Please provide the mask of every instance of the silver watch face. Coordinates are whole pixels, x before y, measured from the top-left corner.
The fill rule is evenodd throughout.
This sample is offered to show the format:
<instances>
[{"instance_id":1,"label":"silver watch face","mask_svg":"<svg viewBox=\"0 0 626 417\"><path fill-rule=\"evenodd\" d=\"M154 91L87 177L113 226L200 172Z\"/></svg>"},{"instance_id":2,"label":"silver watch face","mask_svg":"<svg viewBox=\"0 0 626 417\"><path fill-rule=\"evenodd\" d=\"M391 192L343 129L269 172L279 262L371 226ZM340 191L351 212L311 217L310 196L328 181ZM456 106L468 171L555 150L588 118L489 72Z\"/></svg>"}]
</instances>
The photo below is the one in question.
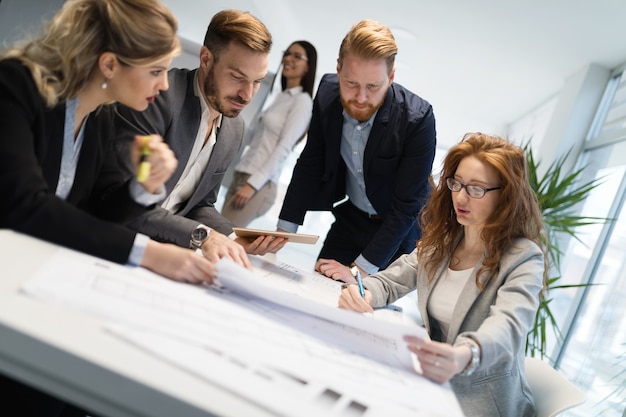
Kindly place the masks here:
<instances>
[{"instance_id":1,"label":"silver watch face","mask_svg":"<svg viewBox=\"0 0 626 417\"><path fill-rule=\"evenodd\" d=\"M204 228L197 228L192 231L191 238L194 241L198 243L202 243L207 237L208 235L208 231Z\"/></svg>"}]
</instances>

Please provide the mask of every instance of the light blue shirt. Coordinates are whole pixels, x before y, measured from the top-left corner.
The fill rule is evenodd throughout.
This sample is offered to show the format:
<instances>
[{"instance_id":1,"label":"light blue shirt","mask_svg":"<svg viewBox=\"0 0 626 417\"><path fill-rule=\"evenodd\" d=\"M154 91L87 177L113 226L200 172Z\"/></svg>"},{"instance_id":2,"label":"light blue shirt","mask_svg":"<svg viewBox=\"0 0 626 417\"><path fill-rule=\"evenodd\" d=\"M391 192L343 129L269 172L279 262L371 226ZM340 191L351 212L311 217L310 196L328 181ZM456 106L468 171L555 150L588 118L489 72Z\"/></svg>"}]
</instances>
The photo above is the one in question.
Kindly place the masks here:
<instances>
[{"instance_id":1,"label":"light blue shirt","mask_svg":"<svg viewBox=\"0 0 626 417\"><path fill-rule=\"evenodd\" d=\"M366 194L363 166L364 153L368 138L377 112L374 113L370 119L365 122L359 122L347 114L344 109L343 114L343 122L342 135L340 147L340 153L347 167L346 174L346 193L351 203L361 210L370 214L377 214L373 208ZM353 261L357 266L369 274L375 273L380 269L370 262L361 254ZM295 233L298 228L297 224L280 219L279 220L276 227L289 232Z\"/></svg>"},{"instance_id":2,"label":"light blue shirt","mask_svg":"<svg viewBox=\"0 0 626 417\"><path fill-rule=\"evenodd\" d=\"M59 198L66 200L72 188L75 177L78 161L84 138L84 130L87 118L80 129L76 139L74 139L75 119L76 109L78 105L78 98L67 99L66 106L63 147L60 172L55 194ZM130 185L130 193L132 198L139 204L146 206L157 203L163 199L165 195L165 191L163 187L158 194L150 194L133 179ZM128 263L135 266L140 265L149 239L147 236L138 233L135 237L134 243L129 256Z\"/></svg>"},{"instance_id":3,"label":"light blue shirt","mask_svg":"<svg viewBox=\"0 0 626 417\"><path fill-rule=\"evenodd\" d=\"M348 115L344 109L343 116L343 122L342 137L340 151L347 168L346 177L346 192L352 204L361 210L372 215L377 214L366 195L365 183L363 165L365 148L370 134L376 113L367 122L360 122Z\"/></svg>"}]
</instances>

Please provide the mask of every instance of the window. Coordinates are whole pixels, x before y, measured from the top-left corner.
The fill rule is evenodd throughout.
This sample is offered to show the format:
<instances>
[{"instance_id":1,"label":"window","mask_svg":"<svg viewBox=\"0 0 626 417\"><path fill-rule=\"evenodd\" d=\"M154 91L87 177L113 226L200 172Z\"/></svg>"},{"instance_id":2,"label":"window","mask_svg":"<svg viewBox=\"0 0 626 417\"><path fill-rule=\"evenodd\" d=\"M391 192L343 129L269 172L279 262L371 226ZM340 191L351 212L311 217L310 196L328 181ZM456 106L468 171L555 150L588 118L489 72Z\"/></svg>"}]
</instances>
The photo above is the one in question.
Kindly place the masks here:
<instances>
[{"instance_id":1,"label":"window","mask_svg":"<svg viewBox=\"0 0 626 417\"><path fill-rule=\"evenodd\" d=\"M594 190L580 211L585 216L608 217L615 220L606 224L584 226L577 230L579 240L571 239L561 260L564 284L589 283L594 285L579 289L560 290L554 301L553 311L560 313L558 320L566 337L561 347L552 355L561 372L587 393L587 400L585 404L570 411L567 415L579 417L600 416L622 416L626 403L626 297L626 208L624 204L626 197L626 75L623 68L614 73L608 85L579 160L579 166L586 166L582 180L586 182L598 178L602 179L601 185Z\"/></svg>"}]
</instances>

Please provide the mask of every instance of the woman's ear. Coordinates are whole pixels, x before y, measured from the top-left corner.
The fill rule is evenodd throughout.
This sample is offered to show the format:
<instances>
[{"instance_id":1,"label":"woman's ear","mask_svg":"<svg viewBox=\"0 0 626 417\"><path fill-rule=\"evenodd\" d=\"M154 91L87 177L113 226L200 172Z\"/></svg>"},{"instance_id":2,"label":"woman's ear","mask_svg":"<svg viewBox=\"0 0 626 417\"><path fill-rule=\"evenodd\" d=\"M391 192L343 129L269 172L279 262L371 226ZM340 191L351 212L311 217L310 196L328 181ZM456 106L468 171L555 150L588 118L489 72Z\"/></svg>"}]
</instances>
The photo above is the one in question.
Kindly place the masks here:
<instances>
[{"instance_id":1,"label":"woman's ear","mask_svg":"<svg viewBox=\"0 0 626 417\"><path fill-rule=\"evenodd\" d=\"M115 54L111 52L103 52L100 56L98 62L99 68L103 75L107 80L112 78L119 64L119 63Z\"/></svg>"}]
</instances>

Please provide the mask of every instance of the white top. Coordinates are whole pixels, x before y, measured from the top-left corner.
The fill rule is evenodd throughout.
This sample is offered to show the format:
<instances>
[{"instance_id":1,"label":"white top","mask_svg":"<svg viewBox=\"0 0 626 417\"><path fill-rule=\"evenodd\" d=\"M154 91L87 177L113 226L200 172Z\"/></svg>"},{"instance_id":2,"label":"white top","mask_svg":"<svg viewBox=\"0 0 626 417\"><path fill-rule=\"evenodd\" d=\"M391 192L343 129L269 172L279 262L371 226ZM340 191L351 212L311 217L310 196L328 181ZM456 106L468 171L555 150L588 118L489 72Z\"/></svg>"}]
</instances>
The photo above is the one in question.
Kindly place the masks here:
<instances>
[{"instance_id":1,"label":"white top","mask_svg":"<svg viewBox=\"0 0 626 417\"><path fill-rule=\"evenodd\" d=\"M278 183L283 164L297 142L307 130L310 122L312 111L312 99L309 94L303 91L301 85L283 91L279 94L268 108L262 112L256 120L250 125L246 134L246 141L248 145L241 158L235 167L235 171L251 174L247 182L258 191L268 181Z\"/></svg>"},{"instance_id":2,"label":"white top","mask_svg":"<svg viewBox=\"0 0 626 417\"><path fill-rule=\"evenodd\" d=\"M176 212L178 207L184 202L187 201L197 187L206 168L216 141L216 131L220 127L222 118L221 114L215 119L214 126L210 127L208 123L210 116L210 110L203 96L200 92L197 76L194 85L194 90L196 94L200 99L202 113L199 127L193 147L183 173L172 191L162 204L162 207L172 212Z\"/></svg>"},{"instance_id":3,"label":"white top","mask_svg":"<svg viewBox=\"0 0 626 417\"><path fill-rule=\"evenodd\" d=\"M452 320L455 307L464 287L472 274L474 267L467 269L458 271L448 268L433 289L428 304L428 309L430 316L438 322L444 338L448 333L449 325Z\"/></svg>"}]
</instances>

